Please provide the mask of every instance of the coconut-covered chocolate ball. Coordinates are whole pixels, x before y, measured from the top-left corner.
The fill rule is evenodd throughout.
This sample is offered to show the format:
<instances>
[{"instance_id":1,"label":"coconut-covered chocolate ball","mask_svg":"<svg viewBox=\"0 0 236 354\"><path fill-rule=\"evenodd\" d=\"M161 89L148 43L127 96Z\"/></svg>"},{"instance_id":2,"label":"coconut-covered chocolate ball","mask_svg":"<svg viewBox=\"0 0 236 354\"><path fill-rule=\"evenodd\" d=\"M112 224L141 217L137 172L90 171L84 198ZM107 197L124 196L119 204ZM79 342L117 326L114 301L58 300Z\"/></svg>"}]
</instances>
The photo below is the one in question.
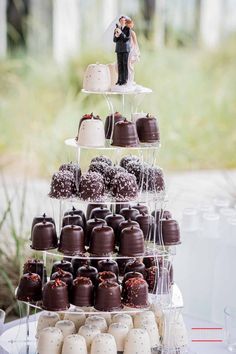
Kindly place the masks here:
<instances>
[{"instance_id":1,"label":"coconut-covered chocolate ball","mask_svg":"<svg viewBox=\"0 0 236 354\"><path fill-rule=\"evenodd\" d=\"M51 188L49 194L50 197L59 199L62 198L68 198L72 197L76 195L76 188L74 176L72 172L65 170L61 171L60 171L53 174L51 182Z\"/></svg>"},{"instance_id":2,"label":"coconut-covered chocolate ball","mask_svg":"<svg viewBox=\"0 0 236 354\"><path fill-rule=\"evenodd\" d=\"M112 165L112 163L111 159L110 159L107 157L103 155L99 156L98 156L92 159L91 162L91 163L98 162L102 162L107 164L108 165Z\"/></svg>"},{"instance_id":3,"label":"coconut-covered chocolate ball","mask_svg":"<svg viewBox=\"0 0 236 354\"><path fill-rule=\"evenodd\" d=\"M120 162L120 166L126 169L127 164L131 161L139 161L140 163L140 159L137 156L133 155L130 155L123 157Z\"/></svg>"},{"instance_id":4,"label":"coconut-covered chocolate ball","mask_svg":"<svg viewBox=\"0 0 236 354\"><path fill-rule=\"evenodd\" d=\"M136 198L138 193L138 187L135 176L129 173L123 172L121 172L116 175L113 180L111 188L112 195L116 198L117 201L127 201L132 200Z\"/></svg>"},{"instance_id":5,"label":"coconut-covered chocolate ball","mask_svg":"<svg viewBox=\"0 0 236 354\"><path fill-rule=\"evenodd\" d=\"M122 172L126 172L124 168L118 165L113 165L115 166L107 166L104 172L104 181L107 189L110 189L111 185L116 174Z\"/></svg>"},{"instance_id":6,"label":"coconut-covered chocolate ball","mask_svg":"<svg viewBox=\"0 0 236 354\"><path fill-rule=\"evenodd\" d=\"M105 187L104 183L103 178L99 173L95 172L89 172L82 174L79 185L79 189L78 194L81 199L86 200L93 201L91 200L97 201L102 200L102 198L104 194Z\"/></svg>"}]
</instances>

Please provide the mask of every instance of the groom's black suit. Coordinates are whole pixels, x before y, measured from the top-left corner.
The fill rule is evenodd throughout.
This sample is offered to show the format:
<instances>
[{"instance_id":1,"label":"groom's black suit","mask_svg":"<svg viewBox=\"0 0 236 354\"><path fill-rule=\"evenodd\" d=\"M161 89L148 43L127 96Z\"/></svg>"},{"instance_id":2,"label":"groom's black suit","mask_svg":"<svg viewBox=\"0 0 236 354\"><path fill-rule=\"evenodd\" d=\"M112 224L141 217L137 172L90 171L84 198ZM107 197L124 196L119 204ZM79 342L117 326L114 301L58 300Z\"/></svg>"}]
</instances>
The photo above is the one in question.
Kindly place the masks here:
<instances>
[{"instance_id":1,"label":"groom's black suit","mask_svg":"<svg viewBox=\"0 0 236 354\"><path fill-rule=\"evenodd\" d=\"M117 53L118 74L118 84L122 85L126 83L128 79L128 58L130 50L130 28L125 26L120 30L122 31L119 37L116 37L114 34L113 40L116 44L115 52Z\"/></svg>"}]
</instances>

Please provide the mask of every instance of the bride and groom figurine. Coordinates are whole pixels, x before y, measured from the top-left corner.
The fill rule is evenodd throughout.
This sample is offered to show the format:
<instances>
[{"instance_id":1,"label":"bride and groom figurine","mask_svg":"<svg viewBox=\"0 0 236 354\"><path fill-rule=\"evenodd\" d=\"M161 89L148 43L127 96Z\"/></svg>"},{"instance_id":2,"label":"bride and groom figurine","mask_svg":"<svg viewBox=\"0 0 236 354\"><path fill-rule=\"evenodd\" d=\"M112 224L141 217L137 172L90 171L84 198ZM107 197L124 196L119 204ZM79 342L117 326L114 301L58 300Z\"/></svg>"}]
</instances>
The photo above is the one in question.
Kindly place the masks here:
<instances>
[{"instance_id":1,"label":"bride and groom figurine","mask_svg":"<svg viewBox=\"0 0 236 354\"><path fill-rule=\"evenodd\" d=\"M116 27L114 31L113 42L117 43L116 44L115 52L117 53L117 60L118 78L116 86L120 86L124 85L130 87L135 86L134 77L134 64L139 61L140 53L136 35L134 31L133 32L134 23L131 19L125 16L121 16L119 19L119 24L116 24Z\"/></svg>"}]
</instances>

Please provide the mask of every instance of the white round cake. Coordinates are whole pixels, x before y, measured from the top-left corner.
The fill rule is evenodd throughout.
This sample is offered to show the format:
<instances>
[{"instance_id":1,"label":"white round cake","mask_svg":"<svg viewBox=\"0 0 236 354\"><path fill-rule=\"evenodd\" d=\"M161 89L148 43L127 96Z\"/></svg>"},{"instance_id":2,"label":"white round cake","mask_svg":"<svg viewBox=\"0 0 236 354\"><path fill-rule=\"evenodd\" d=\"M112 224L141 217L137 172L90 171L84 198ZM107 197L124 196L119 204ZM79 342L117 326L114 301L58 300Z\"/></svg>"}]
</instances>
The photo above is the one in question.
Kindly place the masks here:
<instances>
[{"instance_id":1,"label":"white round cake","mask_svg":"<svg viewBox=\"0 0 236 354\"><path fill-rule=\"evenodd\" d=\"M125 341L124 352L124 354L151 354L151 346L149 336L146 330L140 329L131 329L128 334Z\"/></svg>"},{"instance_id":2,"label":"white round cake","mask_svg":"<svg viewBox=\"0 0 236 354\"><path fill-rule=\"evenodd\" d=\"M77 138L77 142L80 146L95 147L103 147L105 144L105 136L104 125L102 121L102 120L91 117L91 118L83 120L80 125L78 134Z\"/></svg>"},{"instance_id":3,"label":"white round cake","mask_svg":"<svg viewBox=\"0 0 236 354\"><path fill-rule=\"evenodd\" d=\"M128 314L123 313L123 314L121 313L119 314L117 314L112 317L112 323L119 323L127 325L129 329L132 329L133 327L133 322L132 317Z\"/></svg>"},{"instance_id":4,"label":"white round cake","mask_svg":"<svg viewBox=\"0 0 236 354\"><path fill-rule=\"evenodd\" d=\"M88 325L85 325L81 326L78 333L84 337L86 342L88 352L90 352L91 348L91 345L93 340L96 335L101 333L100 329L96 326L86 324Z\"/></svg>"},{"instance_id":5,"label":"white round cake","mask_svg":"<svg viewBox=\"0 0 236 354\"><path fill-rule=\"evenodd\" d=\"M37 346L37 353L40 354L61 354L61 352L63 341L63 335L60 329L58 328L52 327L48 327L46 328L45 328L40 331Z\"/></svg>"},{"instance_id":6,"label":"white round cake","mask_svg":"<svg viewBox=\"0 0 236 354\"><path fill-rule=\"evenodd\" d=\"M134 316L134 327L136 328L140 328L141 325L143 321L155 321L155 316L153 312L151 311L146 311L138 313Z\"/></svg>"},{"instance_id":7,"label":"white round cake","mask_svg":"<svg viewBox=\"0 0 236 354\"><path fill-rule=\"evenodd\" d=\"M76 333L76 329L74 323L72 321L68 320L61 320L56 323L55 327L60 329L62 332L64 338L69 335L74 334Z\"/></svg>"},{"instance_id":8,"label":"white round cake","mask_svg":"<svg viewBox=\"0 0 236 354\"><path fill-rule=\"evenodd\" d=\"M117 350L116 343L114 337L110 334L106 333L103 333L96 335L92 342L90 354L117 354Z\"/></svg>"},{"instance_id":9,"label":"white round cake","mask_svg":"<svg viewBox=\"0 0 236 354\"><path fill-rule=\"evenodd\" d=\"M123 352L124 350L124 345L126 337L129 331L129 327L125 324L119 323L112 323L109 327L108 333L110 333L114 338L116 342L117 350Z\"/></svg>"},{"instance_id":10,"label":"white round cake","mask_svg":"<svg viewBox=\"0 0 236 354\"><path fill-rule=\"evenodd\" d=\"M106 320L101 316L91 315L93 316L89 316L86 320L85 324L92 325L96 326L101 332L106 332L107 330L108 329Z\"/></svg>"},{"instance_id":11,"label":"white round cake","mask_svg":"<svg viewBox=\"0 0 236 354\"><path fill-rule=\"evenodd\" d=\"M56 313L52 313L44 311L42 312L41 312L39 317L38 319L36 332L36 336L37 338L39 334L42 329L49 327L54 327L56 324L60 319L58 314Z\"/></svg>"},{"instance_id":12,"label":"white round cake","mask_svg":"<svg viewBox=\"0 0 236 354\"><path fill-rule=\"evenodd\" d=\"M88 91L99 92L103 92L110 91L111 86L111 82L110 71L108 66L103 64L89 64L85 72L83 83L83 86L84 90Z\"/></svg>"},{"instance_id":13,"label":"white round cake","mask_svg":"<svg viewBox=\"0 0 236 354\"><path fill-rule=\"evenodd\" d=\"M62 349L62 354L87 354L87 350L86 343L85 339L81 335L75 334L71 335L68 335L64 340L63 346Z\"/></svg>"}]
</instances>

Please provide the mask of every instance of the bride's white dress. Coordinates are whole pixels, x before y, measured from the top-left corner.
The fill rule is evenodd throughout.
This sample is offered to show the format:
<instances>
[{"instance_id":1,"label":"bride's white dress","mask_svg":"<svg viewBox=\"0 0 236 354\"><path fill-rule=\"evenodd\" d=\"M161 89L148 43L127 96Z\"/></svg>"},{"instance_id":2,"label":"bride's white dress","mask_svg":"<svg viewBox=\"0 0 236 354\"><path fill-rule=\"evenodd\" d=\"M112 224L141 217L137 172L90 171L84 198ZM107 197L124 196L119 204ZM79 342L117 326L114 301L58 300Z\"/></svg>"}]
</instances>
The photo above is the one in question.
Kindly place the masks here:
<instances>
[{"instance_id":1,"label":"bride's white dress","mask_svg":"<svg viewBox=\"0 0 236 354\"><path fill-rule=\"evenodd\" d=\"M131 40L130 38L131 44L131 49L129 54L128 63L128 85L135 85L134 76L134 66L140 59L140 52L136 36L135 32L132 29L131 31Z\"/></svg>"}]
</instances>

